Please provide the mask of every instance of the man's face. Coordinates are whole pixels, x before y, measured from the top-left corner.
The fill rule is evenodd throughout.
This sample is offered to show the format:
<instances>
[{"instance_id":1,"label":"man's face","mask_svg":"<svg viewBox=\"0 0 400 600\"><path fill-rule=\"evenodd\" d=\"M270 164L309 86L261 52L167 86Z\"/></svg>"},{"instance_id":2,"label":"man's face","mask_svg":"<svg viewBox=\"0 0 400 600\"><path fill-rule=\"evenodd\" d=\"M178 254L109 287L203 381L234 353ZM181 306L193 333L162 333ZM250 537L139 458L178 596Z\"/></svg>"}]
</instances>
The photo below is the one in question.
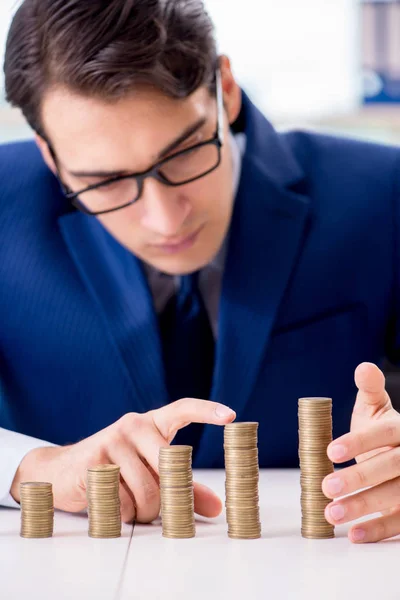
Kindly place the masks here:
<instances>
[{"instance_id":1,"label":"man's face","mask_svg":"<svg viewBox=\"0 0 400 600\"><path fill-rule=\"evenodd\" d=\"M212 138L216 130L217 118L217 101L203 87L188 98L181 100L167 98L156 89L142 89L112 104L78 95L64 89L52 89L45 98L42 111L43 123L57 157L60 176L73 192L109 178L111 174L126 174L144 171L163 158L195 144ZM218 168L209 174L193 182L176 187L170 187L152 178L146 179L141 197L134 204L114 212L97 216L103 225L118 241L145 262L166 273L181 274L194 271L209 263L219 250L229 227L233 204L233 180L229 125L239 111L236 88L236 101L227 103L228 116L224 110L224 142L221 152L222 160ZM198 129L165 155L164 150L186 130L196 123L202 123ZM121 198L125 193L127 182L114 184L113 194L121 192ZM107 172L107 177L83 175L94 172Z\"/></svg>"}]
</instances>

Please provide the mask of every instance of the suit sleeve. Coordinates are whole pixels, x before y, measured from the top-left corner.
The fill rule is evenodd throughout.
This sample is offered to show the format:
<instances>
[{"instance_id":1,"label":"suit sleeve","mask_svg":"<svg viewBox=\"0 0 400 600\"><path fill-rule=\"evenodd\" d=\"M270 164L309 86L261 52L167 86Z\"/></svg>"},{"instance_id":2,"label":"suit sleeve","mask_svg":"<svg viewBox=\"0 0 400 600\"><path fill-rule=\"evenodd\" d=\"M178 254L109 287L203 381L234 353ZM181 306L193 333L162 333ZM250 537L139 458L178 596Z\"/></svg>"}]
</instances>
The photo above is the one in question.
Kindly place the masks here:
<instances>
[{"instance_id":1,"label":"suit sleeve","mask_svg":"<svg viewBox=\"0 0 400 600\"><path fill-rule=\"evenodd\" d=\"M48 442L0 428L0 506L14 507L19 509L19 504L14 501L10 494L10 490L14 477L19 465L26 454L36 448L55 445Z\"/></svg>"},{"instance_id":2,"label":"suit sleeve","mask_svg":"<svg viewBox=\"0 0 400 600\"><path fill-rule=\"evenodd\" d=\"M392 208L393 222L393 284L392 303L388 323L386 342L386 355L390 362L400 368L400 153L395 163L393 183Z\"/></svg>"}]
</instances>

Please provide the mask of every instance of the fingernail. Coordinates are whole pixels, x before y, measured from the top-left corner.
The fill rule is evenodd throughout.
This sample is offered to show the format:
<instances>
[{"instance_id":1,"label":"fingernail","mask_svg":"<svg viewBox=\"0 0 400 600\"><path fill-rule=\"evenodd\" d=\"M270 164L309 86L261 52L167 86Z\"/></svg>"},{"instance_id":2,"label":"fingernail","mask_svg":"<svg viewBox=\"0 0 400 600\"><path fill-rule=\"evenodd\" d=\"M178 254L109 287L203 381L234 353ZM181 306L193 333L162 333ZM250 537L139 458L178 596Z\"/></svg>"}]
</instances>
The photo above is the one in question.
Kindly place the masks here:
<instances>
[{"instance_id":1,"label":"fingernail","mask_svg":"<svg viewBox=\"0 0 400 600\"><path fill-rule=\"evenodd\" d=\"M343 483L341 479L336 477L326 481L325 485L327 492L333 496L338 494L342 491L343 487Z\"/></svg>"},{"instance_id":2,"label":"fingernail","mask_svg":"<svg viewBox=\"0 0 400 600\"><path fill-rule=\"evenodd\" d=\"M329 510L329 513L331 517L334 521L339 521L343 519L345 515L345 510L343 506L339 504L335 505L332 505Z\"/></svg>"},{"instance_id":3,"label":"fingernail","mask_svg":"<svg viewBox=\"0 0 400 600\"><path fill-rule=\"evenodd\" d=\"M218 418L225 418L233 416L235 413L233 410L226 406L221 404L220 404L215 408L215 412Z\"/></svg>"},{"instance_id":4,"label":"fingernail","mask_svg":"<svg viewBox=\"0 0 400 600\"><path fill-rule=\"evenodd\" d=\"M351 534L352 540L357 541L361 541L365 538L366 534L365 530L358 528L356 529L354 529Z\"/></svg>"},{"instance_id":5,"label":"fingernail","mask_svg":"<svg viewBox=\"0 0 400 600\"><path fill-rule=\"evenodd\" d=\"M345 457L347 453L347 449L344 445L336 444L338 445L333 445L329 450L329 456L330 456L332 460L339 460Z\"/></svg>"}]
</instances>

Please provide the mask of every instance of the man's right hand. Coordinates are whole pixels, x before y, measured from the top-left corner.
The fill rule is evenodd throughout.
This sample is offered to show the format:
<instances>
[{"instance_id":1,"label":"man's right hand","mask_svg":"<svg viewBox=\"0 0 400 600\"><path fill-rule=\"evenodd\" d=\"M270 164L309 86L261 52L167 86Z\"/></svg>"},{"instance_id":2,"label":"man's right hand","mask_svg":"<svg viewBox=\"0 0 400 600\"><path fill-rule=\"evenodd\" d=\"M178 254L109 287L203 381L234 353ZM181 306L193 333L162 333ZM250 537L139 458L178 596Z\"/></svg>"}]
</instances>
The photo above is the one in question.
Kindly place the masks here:
<instances>
[{"instance_id":1,"label":"man's right hand","mask_svg":"<svg viewBox=\"0 0 400 600\"><path fill-rule=\"evenodd\" d=\"M108 463L119 465L121 470L120 499L121 503L121 514L123 522L130 522L134 519L144 523L153 521L160 513L160 497L158 473L158 457L160 447L168 446L176 435L177 431L193 422L224 425L235 420L235 412L223 405L209 401L189 398L185 398L153 411L142 414L128 413L111 426L80 442L71 446L38 448L28 453L21 462L12 484L11 495L19 503L19 486L22 481L44 481L53 483L54 503L55 508L70 512L79 512L87 507L86 490L86 472L88 467ZM195 482L194 487L195 509L196 513L208 517L218 516L222 509L222 502L211 489Z\"/></svg>"}]
</instances>

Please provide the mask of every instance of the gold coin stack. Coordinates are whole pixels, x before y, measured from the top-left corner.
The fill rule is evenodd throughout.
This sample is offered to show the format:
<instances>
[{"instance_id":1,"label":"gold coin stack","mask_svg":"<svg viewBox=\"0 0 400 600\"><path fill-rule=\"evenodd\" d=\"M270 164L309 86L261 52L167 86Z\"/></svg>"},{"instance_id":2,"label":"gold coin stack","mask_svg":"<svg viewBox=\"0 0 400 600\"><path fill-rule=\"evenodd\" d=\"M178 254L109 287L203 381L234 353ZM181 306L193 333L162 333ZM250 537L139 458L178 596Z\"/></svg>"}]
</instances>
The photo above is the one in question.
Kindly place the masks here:
<instances>
[{"instance_id":1,"label":"gold coin stack","mask_svg":"<svg viewBox=\"0 0 400 600\"><path fill-rule=\"evenodd\" d=\"M87 493L89 525L89 537L96 538L116 538L121 536L121 520L119 490L120 476L120 467L112 464L105 464L87 469Z\"/></svg>"},{"instance_id":2,"label":"gold coin stack","mask_svg":"<svg viewBox=\"0 0 400 600\"><path fill-rule=\"evenodd\" d=\"M162 534L165 538L191 538L195 536L194 499L192 468L192 446L176 445L177 446L161 447L159 454L159 471L161 502Z\"/></svg>"},{"instance_id":3,"label":"gold coin stack","mask_svg":"<svg viewBox=\"0 0 400 600\"><path fill-rule=\"evenodd\" d=\"M42 482L22 482L20 486L21 524L20 536L26 538L45 538L52 537L53 533L54 517L54 505L52 487L52 483Z\"/></svg>"},{"instance_id":4,"label":"gold coin stack","mask_svg":"<svg viewBox=\"0 0 400 600\"><path fill-rule=\"evenodd\" d=\"M322 493L322 480L329 474L333 472L333 465L327 455L327 448L332 439L332 398L300 398L298 402L299 434L299 456L301 473L300 477L301 487L301 504L302 516L301 533L303 537L314 539L326 539L334 537L334 526L327 522L324 515L325 506L331 501Z\"/></svg>"},{"instance_id":5,"label":"gold coin stack","mask_svg":"<svg viewBox=\"0 0 400 600\"><path fill-rule=\"evenodd\" d=\"M225 503L229 537L239 539L255 539L261 537L261 526L259 512L259 494L258 490L259 476L257 430L258 432L258 422L238 422L226 425L224 429L224 446L226 479L225 483L226 499Z\"/></svg>"}]
</instances>

